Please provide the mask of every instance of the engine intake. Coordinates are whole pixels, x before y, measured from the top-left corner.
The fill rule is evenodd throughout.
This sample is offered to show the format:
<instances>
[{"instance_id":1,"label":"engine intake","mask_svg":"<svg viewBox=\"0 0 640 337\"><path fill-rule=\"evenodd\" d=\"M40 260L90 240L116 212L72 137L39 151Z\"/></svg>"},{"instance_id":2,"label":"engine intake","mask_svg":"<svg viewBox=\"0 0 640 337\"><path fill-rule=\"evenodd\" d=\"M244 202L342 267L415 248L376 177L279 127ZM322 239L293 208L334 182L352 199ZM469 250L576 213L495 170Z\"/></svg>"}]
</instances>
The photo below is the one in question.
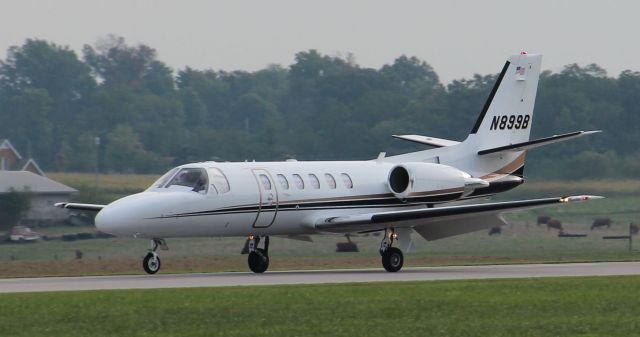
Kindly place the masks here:
<instances>
[{"instance_id":1,"label":"engine intake","mask_svg":"<svg viewBox=\"0 0 640 337\"><path fill-rule=\"evenodd\" d=\"M407 190L409 186L410 178L409 173L405 167L401 166L395 166L391 171L389 177L389 187L393 193L399 194Z\"/></svg>"},{"instance_id":2,"label":"engine intake","mask_svg":"<svg viewBox=\"0 0 640 337\"><path fill-rule=\"evenodd\" d=\"M388 178L388 188L397 198L404 200L421 197L431 199L435 202L441 202L453 200L465 195L470 194L475 189L489 186L489 183L484 180L477 178L473 178L467 173L452 167L440 164L414 162L416 163L404 163L396 165L390 170Z\"/></svg>"}]
</instances>

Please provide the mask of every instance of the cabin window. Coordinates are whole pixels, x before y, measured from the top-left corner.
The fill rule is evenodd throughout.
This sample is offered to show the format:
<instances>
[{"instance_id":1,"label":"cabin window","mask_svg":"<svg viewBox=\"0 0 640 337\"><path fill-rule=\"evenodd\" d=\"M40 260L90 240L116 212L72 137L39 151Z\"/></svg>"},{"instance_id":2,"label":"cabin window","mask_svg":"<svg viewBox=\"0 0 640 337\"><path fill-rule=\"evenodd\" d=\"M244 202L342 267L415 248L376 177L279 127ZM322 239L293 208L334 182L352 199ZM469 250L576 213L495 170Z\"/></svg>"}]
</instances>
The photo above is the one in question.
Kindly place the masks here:
<instances>
[{"instance_id":1,"label":"cabin window","mask_svg":"<svg viewBox=\"0 0 640 337\"><path fill-rule=\"evenodd\" d=\"M208 180L206 172L203 168L182 168L169 182L164 188L176 188L189 189L195 192L206 193L207 188L208 184Z\"/></svg>"},{"instance_id":2,"label":"cabin window","mask_svg":"<svg viewBox=\"0 0 640 337\"><path fill-rule=\"evenodd\" d=\"M311 186L315 189L319 189L320 187L320 183L318 177L314 174L310 174L308 175L310 180Z\"/></svg>"},{"instance_id":3,"label":"cabin window","mask_svg":"<svg viewBox=\"0 0 640 337\"><path fill-rule=\"evenodd\" d=\"M331 174L327 173L325 174L325 178L330 189L335 189L336 187L336 182L334 178Z\"/></svg>"},{"instance_id":4,"label":"cabin window","mask_svg":"<svg viewBox=\"0 0 640 337\"><path fill-rule=\"evenodd\" d=\"M224 174L220 169L216 168L209 168L209 172L211 179L211 187L217 191L220 195L226 193L230 191L230 186L228 180Z\"/></svg>"},{"instance_id":5,"label":"cabin window","mask_svg":"<svg viewBox=\"0 0 640 337\"><path fill-rule=\"evenodd\" d=\"M293 179L295 184L298 189L304 189L304 182L302 178L299 174L293 174Z\"/></svg>"},{"instance_id":6,"label":"cabin window","mask_svg":"<svg viewBox=\"0 0 640 337\"><path fill-rule=\"evenodd\" d=\"M353 183L351 177L346 173L341 173L341 176L343 181L346 188L351 189L353 188Z\"/></svg>"},{"instance_id":7,"label":"cabin window","mask_svg":"<svg viewBox=\"0 0 640 337\"><path fill-rule=\"evenodd\" d=\"M277 177L279 182L281 186L284 190L288 190L289 188L289 183L285 176L281 174L278 174Z\"/></svg>"},{"instance_id":8,"label":"cabin window","mask_svg":"<svg viewBox=\"0 0 640 337\"><path fill-rule=\"evenodd\" d=\"M259 177L260 180L263 186L264 190L271 190L272 188L271 182L269 178L264 174L260 174Z\"/></svg>"}]
</instances>

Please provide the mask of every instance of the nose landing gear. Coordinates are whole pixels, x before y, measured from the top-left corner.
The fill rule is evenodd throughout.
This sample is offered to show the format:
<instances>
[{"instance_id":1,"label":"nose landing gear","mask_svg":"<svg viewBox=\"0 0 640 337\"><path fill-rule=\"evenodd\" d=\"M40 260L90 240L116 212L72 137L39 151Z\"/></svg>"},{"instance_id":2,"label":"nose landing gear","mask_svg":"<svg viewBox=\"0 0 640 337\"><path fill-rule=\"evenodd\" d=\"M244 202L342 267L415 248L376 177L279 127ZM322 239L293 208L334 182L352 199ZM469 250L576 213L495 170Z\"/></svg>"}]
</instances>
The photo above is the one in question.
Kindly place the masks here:
<instances>
[{"instance_id":1,"label":"nose landing gear","mask_svg":"<svg viewBox=\"0 0 640 337\"><path fill-rule=\"evenodd\" d=\"M385 229L385 234L380 246L380 252L382 259L382 264L385 270L389 272L397 272L402 268L403 264L403 255L402 251L398 248L392 247L393 241L397 238L397 234L394 228L389 229Z\"/></svg>"},{"instance_id":2,"label":"nose landing gear","mask_svg":"<svg viewBox=\"0 0 640 337\"><path fill-rule=\"evenodd\" d=\"M260 240L260 236L249 236L249 246L248 265L251 271L255 273L264 273L268 269L269 263L268 249L269 245L269 236L264 236L264 249L258 247Z\"/></svg>"},{"instance_id":3,"label":"nose landing gear","mask_svg":"<svg viewBox=\"0 0 640 337\"><path fill-rule=\"evenodd\" d=\"M163 250L167 250L168 248L165 241L162 239L152 239L150 242L150 246L149 251L143 260L143 269L149 274L154 274L159 271L161 266L161 262L159 257L156 251L159 247Z\"/></svg>"}]
</instances>

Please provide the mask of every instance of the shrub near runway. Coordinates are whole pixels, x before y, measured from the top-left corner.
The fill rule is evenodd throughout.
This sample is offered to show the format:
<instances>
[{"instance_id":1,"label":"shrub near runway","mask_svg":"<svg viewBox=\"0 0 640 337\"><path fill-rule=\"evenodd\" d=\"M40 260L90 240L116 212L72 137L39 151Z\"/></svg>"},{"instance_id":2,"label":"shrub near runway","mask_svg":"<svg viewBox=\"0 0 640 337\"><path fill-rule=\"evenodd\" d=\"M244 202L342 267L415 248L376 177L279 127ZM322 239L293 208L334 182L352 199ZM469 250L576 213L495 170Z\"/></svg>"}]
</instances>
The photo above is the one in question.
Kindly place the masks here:
<instances>
[{"instance_id":1,"label":"shrub near runway","mask_svg":"<svg viewBox=\"0 0 640 337\"><path fill-rule=\"evenodd\" d=\"M328 285L208 288L13 294L0 295L0 335L5 336L386 336L631 336L640 334L640 305L636 295L640 289L640 277L599 277L595 278L550 278L542 279L387 283Z\"/></svg>"}]
</instances>

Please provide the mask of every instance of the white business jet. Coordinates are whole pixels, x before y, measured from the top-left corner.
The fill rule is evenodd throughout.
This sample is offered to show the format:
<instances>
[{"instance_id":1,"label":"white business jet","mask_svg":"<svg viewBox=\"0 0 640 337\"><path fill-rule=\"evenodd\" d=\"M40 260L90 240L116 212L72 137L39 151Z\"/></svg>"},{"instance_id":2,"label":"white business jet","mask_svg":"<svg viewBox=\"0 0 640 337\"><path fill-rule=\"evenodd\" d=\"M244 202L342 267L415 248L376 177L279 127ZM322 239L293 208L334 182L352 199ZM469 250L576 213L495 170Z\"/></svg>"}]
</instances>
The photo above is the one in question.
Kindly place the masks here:
<instances>
[{"instance_id":1,"label":"white business jet","mask_svg":"<svg viewBox=\"0 0 640 337\"><path fill-rule=\"evenodd\" d=\"M461 142L417 135L397 135L393 137L430 146L428 150L387 157L382 152L377 159L366 161L332 161L238 162L234 163L204 162L181 165L166 173L145 191L118 200L108 205L62 203L57 206L72 209L99 211L94 221L98 230L116 235L150 239L150 249L143 261L144 270L151 275L159 271L161 263L156 248L166 249L166 237L238 236L249 238L248 266L255 273L265 272L269 265L269 236L301 237L315 234L385 232L379 249L383 267L390 272L398 272L403 266L403 252L409 245L412 230L430 241L503 225L502 212L601 198L587 195L492 203L473 203L474 199L488 196L511 189L523 183L523 172L526 150L541 146L590 134L597 131L581 131L529 141L542 56L523 53L510 57L504 66L470 134Z\"/></svg>"}]
</instances>

